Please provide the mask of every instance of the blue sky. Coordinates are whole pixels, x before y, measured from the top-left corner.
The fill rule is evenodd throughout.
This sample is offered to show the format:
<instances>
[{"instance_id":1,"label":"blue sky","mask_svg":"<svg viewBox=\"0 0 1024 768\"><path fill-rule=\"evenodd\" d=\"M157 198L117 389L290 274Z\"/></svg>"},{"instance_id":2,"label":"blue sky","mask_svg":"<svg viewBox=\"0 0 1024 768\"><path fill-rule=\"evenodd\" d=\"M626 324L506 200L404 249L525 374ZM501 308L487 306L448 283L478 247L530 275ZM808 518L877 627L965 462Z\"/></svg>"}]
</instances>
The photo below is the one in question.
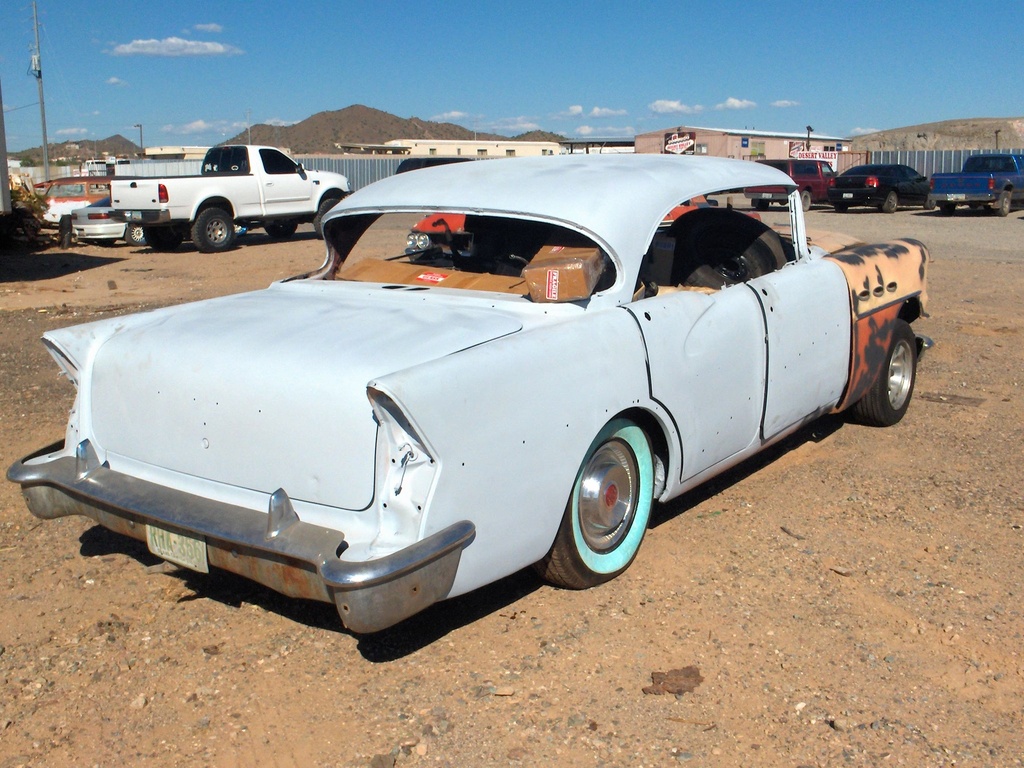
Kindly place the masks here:
<instances>
[{"instance_id":1,"label":"blue sky","mask_svg":"<svg viewBox=\"0 0 1024 768\"><path fill-rule=\"evenodd\" d=\"M680 125L802 132L809 123L817 133L848 137L875 130L949 119L1024 115L1023 15L1015 3L998 8L948 0L925 2L854 1L846 3L695 1L588 2L557 0L415 2L296 0L288 2L197 0L126 3L121 0L37 0L49 141L102 139L118 133L138 143L141 122L146 144L214 144L242 131L247 123L292 124L320 112L360 103L404 117L446 120L474 129L511 135L538 128L574 137L623 136ZM1 0L0 5L0 78L9 151L42 144L36 80L27 74L33 40L31 0Z\"/></svg>"}]
</instances>

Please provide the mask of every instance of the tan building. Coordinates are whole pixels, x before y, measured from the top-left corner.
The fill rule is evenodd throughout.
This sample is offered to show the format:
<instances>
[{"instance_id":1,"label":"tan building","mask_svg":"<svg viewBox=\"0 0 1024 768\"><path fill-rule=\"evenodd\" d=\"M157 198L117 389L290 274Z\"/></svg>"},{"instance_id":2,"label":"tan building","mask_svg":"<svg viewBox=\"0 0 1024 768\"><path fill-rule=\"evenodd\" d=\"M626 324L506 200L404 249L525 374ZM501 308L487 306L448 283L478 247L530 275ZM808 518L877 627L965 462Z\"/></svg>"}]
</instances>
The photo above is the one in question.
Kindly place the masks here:
<instances>
[{"instance_id":1,"label":"tan building","mask_svg":"<svg viewBox=\"0 0 1024 768\"><path fill-rule=\"evenodd\" d=\"M849 139L815 133L812 130L801 133L776 132L679 126L640 134L635 137L635 152L643 153L690 154L753 160L795 158L827 160L838 173L855 163L863 162L863 154L849 152Z\"/></svg>"}]
</instances>

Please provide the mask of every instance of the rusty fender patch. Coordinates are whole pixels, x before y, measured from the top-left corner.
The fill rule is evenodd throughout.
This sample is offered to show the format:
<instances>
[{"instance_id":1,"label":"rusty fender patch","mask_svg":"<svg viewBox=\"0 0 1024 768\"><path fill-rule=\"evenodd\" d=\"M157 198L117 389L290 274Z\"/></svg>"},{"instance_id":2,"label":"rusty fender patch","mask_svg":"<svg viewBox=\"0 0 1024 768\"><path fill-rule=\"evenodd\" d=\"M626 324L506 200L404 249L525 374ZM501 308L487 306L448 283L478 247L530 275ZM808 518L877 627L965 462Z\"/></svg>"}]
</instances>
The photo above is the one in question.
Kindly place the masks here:
<instances>
[{"instance_id":1,"label":"rusty fender patch","mask_svg":"<svg viewBox=\"0 0 1024 768\"><path fill-rule=\"evenodd\" d=\"M926 314L927 293L926 288L926 274L928 258L927 248L918 240L902 239L887 243L871 245L861 245L842 250L825 257L837 263L843 271L850 289L852 315L855 321L893 303L901 303L908 298L918 296L921 304L922 314Z\"/></svg>"}]
</instances>

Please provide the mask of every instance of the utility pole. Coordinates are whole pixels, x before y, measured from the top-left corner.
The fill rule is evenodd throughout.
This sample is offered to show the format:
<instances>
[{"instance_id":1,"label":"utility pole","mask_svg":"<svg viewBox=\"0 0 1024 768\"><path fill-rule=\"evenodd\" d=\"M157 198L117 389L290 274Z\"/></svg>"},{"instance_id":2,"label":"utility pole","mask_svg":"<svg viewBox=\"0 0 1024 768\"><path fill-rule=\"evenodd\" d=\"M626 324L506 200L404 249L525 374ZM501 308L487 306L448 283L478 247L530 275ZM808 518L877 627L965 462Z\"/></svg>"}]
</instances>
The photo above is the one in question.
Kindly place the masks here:
<instances>
[{"instance_id":1,"label":"utility pole","mask_svg":"<svg viewBox=\"0 0 1024 768\"><path fill-rule=\"evenodd\" d=\"M247 144L252 145L251 134L251 109L246 109L247 125Z\"/></svg>"},{"instance_id":2,"label":"utility pole","mask_svg":"<svg viewBox=\"0 0 1024 768\"><path fill-rule=\"evenodd\" d=\"M143 157L145 156L145 148L143 136L143 124L139 123L132 126L139 129L140 145L140 156Z\"/></svg>"},{"instance_id":3,"label":"utility pole","mask_svg":"<svg viewBox=\"0 0 1024 768\"><path fill-rule=\"evenodd\" d=\"M42 142L44 173L44 180L49 181L50 175L48 145L43 88L39 39L39 29L36 2L32 0L35 38L35 50L31 59L30 72L37 80L42 129Z\"/></svg>"}]
</instances>

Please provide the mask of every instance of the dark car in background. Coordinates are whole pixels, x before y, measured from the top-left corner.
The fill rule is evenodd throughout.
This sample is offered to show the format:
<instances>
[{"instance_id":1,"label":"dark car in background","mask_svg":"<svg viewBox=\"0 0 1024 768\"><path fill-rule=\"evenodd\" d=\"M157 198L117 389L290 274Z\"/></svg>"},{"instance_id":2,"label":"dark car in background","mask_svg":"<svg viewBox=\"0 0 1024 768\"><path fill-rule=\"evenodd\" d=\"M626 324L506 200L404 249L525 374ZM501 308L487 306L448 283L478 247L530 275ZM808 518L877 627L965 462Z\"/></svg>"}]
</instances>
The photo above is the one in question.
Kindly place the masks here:
<instances>
[{"instance_id":1,"label":"dark car in background","mask_svg":"<svg viewBox=\"0 0 1024 768\"><path fill-rule=\"evenodd\" d=\"M802 207L804 211L808 211L813 203L829 203L828 191L833 184L836 177L833 169L827 161L788 158L759 160L757 162L779 169L791 177L796 183L800 191ZM784 187L754 187L746 191L746 196L758 211L766 211L772 202L787 205L788 193Z\"/></svg>"},{"instance_id":2,"label":"dark car in background","mask_svg":"<svg viewBox=\"0 0 1024 768\"><path fill-rule=\"evenodd\" d=\"M833 188L829 190L828 199L838 213L854 206L864 206L877 207L880 212L894 213L900 205L921 205L926 207L929 190L928 179L910 166L898 164L866 164L852 167L837 177Z\"/></svg>"}]
</instances>

